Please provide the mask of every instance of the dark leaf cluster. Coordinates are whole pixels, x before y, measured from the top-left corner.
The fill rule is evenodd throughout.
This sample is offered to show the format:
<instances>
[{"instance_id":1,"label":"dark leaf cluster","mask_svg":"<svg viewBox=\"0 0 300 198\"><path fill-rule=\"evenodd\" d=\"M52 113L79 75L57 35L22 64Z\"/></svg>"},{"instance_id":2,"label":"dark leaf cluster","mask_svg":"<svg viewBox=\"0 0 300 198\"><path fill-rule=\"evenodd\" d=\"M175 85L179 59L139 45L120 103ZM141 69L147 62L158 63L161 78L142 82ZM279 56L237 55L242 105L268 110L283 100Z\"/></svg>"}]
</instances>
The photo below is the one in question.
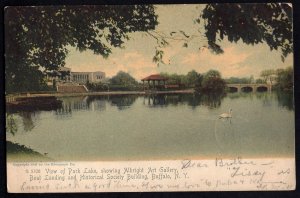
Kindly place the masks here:
<instances>
[{"instance_id":1,"label":"dark leaf cluster","mask_svg":"<svg viewBox=\"0 0 300 198\"><path fill-rule=\"evenodd\" d=\"M129 32L153 30L157 24L157 18L152 5L109 6L105 5L99 6L51 6L7 7L5 10L5 53L6 59L5 68L6 82L16 87L22 87L21 75L25 75L29 76L27 71L34 67L42 68L49 71L54 70L63 65L68 52L67 47L71 46L76 48L80 51L91 50L95 53L107 57L111 53L112 47L121 47L124 41L129 39L128 34Z\"/></svg>"},{"instance_id":2,"label":"dark leaf cluster","mask_svg":"<svg viewBox=\"0 0 300 198\"><path fill-rule=\"evenodd\" d=\"M217 40L223 40L226 36L230 42L236 42L240 40L247 44L252 44L252 45L264 42L269 46L271 50L281 50L282 54L282 60L293 51L292 24L292 9L289 4L279 3L255 4L230 4L208 4L203 11L202 17L205 22L205 34L208 40L209 49L216 53L223 53L221 47L217 44Z\"/></svg>"}]
</instances>

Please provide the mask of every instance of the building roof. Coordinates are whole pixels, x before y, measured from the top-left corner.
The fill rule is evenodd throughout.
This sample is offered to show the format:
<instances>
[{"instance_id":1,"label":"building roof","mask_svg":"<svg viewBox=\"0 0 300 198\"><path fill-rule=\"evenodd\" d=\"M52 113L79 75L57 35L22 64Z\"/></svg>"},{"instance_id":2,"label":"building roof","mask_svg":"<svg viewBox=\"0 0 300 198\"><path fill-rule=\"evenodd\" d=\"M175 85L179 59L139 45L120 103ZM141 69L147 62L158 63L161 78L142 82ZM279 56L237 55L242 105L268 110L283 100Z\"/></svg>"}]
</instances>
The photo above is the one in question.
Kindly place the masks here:
<instances>
[{"instance_id":1,"label":"building roof","mask_svg":"<svg viewBox=\"0 0 300 198\"><path fill-rule=\"evenodd\" d=\"M152 75L151 75L140 80L143 80L141 81L154 80L167 80L169 79L158 74L154 74Z\"/></svg>"}]
</instances>

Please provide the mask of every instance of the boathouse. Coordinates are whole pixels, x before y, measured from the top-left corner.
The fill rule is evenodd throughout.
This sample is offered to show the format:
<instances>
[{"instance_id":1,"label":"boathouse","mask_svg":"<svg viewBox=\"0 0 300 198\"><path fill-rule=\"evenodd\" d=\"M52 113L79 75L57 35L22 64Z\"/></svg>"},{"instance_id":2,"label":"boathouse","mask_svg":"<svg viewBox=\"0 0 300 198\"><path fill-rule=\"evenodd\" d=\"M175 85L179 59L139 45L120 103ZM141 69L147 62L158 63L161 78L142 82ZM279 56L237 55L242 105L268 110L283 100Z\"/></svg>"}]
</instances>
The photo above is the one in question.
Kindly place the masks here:
<instances>
[{"instance_id":1,"label":"boathouse","mask_svg":"<svg viewBox=\"0 0 300 198\"><path fill-rule=\"evenodd\" d=\"M144 91L146 89L146 85L149 90L156 90L165 88L166 82L169 79L158 74L154 74L149 76L148 76L140 80L143 82ZM145 81L147 82L145 85Z\"/></svg>"}]
</instances>

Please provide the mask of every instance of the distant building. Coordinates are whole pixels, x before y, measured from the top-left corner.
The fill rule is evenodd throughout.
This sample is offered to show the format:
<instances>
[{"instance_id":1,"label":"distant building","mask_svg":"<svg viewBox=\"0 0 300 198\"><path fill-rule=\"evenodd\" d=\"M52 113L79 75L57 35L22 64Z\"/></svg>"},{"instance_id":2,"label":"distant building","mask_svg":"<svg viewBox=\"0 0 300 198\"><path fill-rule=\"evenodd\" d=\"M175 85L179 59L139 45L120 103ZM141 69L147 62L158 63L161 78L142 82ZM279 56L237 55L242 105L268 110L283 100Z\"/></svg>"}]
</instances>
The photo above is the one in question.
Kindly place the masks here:
<instances>
[{"instance_id":1,"label":"distant building","mask_svg":"<svg viewBox=\"0 0 300 198\"><path fill-rule=\"evenodd\" d=\"M49 72L46 73L47 84L49 85L53 85L54 80L58 83L68 83L66 82L81 84L86 84L87 82L94 83L101 82L105 81L105 73L100 71L92 72L72 72L70 68L64 67L60 67L57 71L53 71Z\"/></svg>"},{"instance_id":2,"label":"distant building","mask_svg":"<svg viewBox=\"0 0 300 198\"><path fill-rule=\"evenodd\" d=\"M71 72L71 81L76 82L82 84L86 84L88 82L93 83L102 82L105 78L105 73L100 71L95 71L97 72Z\"/></svg>"}]
</instances>

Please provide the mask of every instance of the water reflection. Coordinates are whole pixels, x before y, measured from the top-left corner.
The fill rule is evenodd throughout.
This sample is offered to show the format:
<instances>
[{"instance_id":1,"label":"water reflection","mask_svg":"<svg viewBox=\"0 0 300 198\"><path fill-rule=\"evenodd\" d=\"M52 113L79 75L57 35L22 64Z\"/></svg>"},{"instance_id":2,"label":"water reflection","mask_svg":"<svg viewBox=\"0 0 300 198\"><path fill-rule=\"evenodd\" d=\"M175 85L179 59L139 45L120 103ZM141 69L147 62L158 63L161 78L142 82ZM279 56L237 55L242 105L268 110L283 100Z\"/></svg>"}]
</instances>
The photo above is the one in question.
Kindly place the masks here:
<instances>
[{"instance_id":1,"label":"water reflection","mask_svg":"<svg viewBox=\"0 0 300 198\"><path fill-rule=\"evenodd\" d=\"M287 108L289 110L294 110L294 103L293 94L291 93L281 92L277 92L276 94L278 102L278 105L281 107Z\"/></svg>"},{"instance_id":2,"label":"water reflection","mask_svg":"<svg viewBox=\"0 0 300 198\"><path fill-rule=\"evenodd\" d=\"M36 122L32 120L35 119L36 119L40 113L41 112L20 112L19 114L22 118L23 125L24 127L24 131L29 132L27 131L31 131L35 126L34 123Z\"/></svg>"},{"instance_id":3,"label":"water reflection","mask_svg":"<svg viewBox=\"0 0 300 198\"><path fill-rule=\"evenodd\" d=\"M7 113L6 117L7 129L7 141L19 144L38 152L43 156L47 155L56 160L65 159L75 160L132 159L165 159L188 156L210 157L221 156L237 156L241 155L248 156L288 156L293 154L294 128L293 100L292 94L274 93L236 93L224 95L182 94L138 95L67 97L58 98L62 101L61 107L50 112L42 111L30 112L22 111L12 114ZM234 109L232 119L219 119L220 114L227 112L230 108ZM16 145L10 145L17 148L16 153L27 150ZM64 146L67 140L69 149Z\"/></svg>"},{"instance_id":4,"label":"water reflection","mask_svg":"<svg viewBox=\"0 0 300 198\"><path fill-rule=\"evenodd\" d=\"M222 93L217 93L215 94L210 94L202 95L201 98L202 104L207 106L211 108L218 108L222 105L221 104L222 99L226 96Z\"/></svg>"},{"instance_id":5,"label":"water reflection","mask_svg":"<svg viewBox=\"0 0 300 198\"><path fill-rule=\"evenodd\" d=\"M106 105L105 101L108 100L106 97L98 96L86 96L82 97L71 97L61 98L62 102L61 108L56 109L55 114L59 119L64 118L68 118L72 116L72 112L81 111L95 111L97 110L102 111L106 109Z\"/></svg>"},{"instance_id":6,"label":"water reflection","mask_svg":"<svg viewBox=\"0 0 300 198\"><path fill-rule=\"evenodd\" d=\"M6 117L6 132L11 133L13 135L15 135L17 133L18 129L15 116L12 114L8 114L7 112Z\"/></svg>"},{"instance_id":7,"label":"water reflection","mask_svg":"<svg viewBox=\"0 0 300 198\"><path fill-rule=\"evenodd\" d=\"M144 96L143 100L143 104L152 107L165 107L169 105L177 106L178 105L186 104L191 107L194 108L201 105L207 106L211 108L216 108L220 107L222 99L226 96L223 94L159 94L157 95L148 95Z\"/></svg>"},{"instance_id":8,"label":"water reflection","mask_svg":"<svg viewBox=\"0 0 300 198\"><path fill-rule=\"evenodd\" d=\"M6 131L11 134L14 135L18 132L18 128L17 115L21 117L22 120L23 130L25 132L31 131L35 126L36 121L38 118L40 113L39 111L33 112L28 112L24 111L26 112L20 112L16 114L6 113Z\"/></svg>"},{"instance_id":9,"label":"water reflection","mask_svg":"<svg viewBox=\"0 0 300 198\"><path fill-rule=\"evenodd\" d=\"M70 100L66 99L65 99L62 104L61 108L57 109L56 108L55 114L57 117L61 119L62 118L66 118L71 116L72 114L72 102Z\"/></svg>"},{"instance_id":10,"label":"water reflection","mask_svg":"<svg viewBox=\"0 0 300 198\"><path fill-rule=\"evenodd\" d=\"M205 106L209 108L215 109L220 107L224 98L226 97L233 100L237 100L243 98L253 100L258 98L261 102L263 107L270 107L277 104L281 108L285 108L290 111L294 110L293 95L292 93L275 92L271 93L266 92L256 93L244 93L242 92L238 93L230 93L225 96L224 94L211 94L207 95L203 94L168 94L146 95L142 96L134 95L99 96L68 97L59 98L62 102L61 107L52 109L56 118L59 119L72 119L72 113L82 111L106 111L107 105L111 106L115 106L120 110L125 110L131 107L137 100L140 96L143 105L153 108L163 108L169 106L187 105L194 109L198 106ZM14 136L17 132L19 126L16 119L16 116L20 116L24 131L27 132L34 129L36 121L41 113L41 111L21 111L17 113L6 112L6 131Z\"/></svg>"},{"instance_id":11,"label":"water reflection","mask_svg":"<svg viewBox=\"0 0 300 198\"><path fill-rule=\"evenodd\" d=\"M278 104L280 107L284 107L290 110L293 110L293 95L288 93L279 93L275 92L271 94L267 92L255 93L246 93L240 92L242 93L217 94L156 94L146 95L142 96L142 101L143 105L151 107L160 107L158 108L166 107L170 105L174 106L181 105L187 105L195 108L202 105L210 108L215 109L220 107L224 98L227 97L231 99L235 99L246 98L252 100L256 98L262 101L263 106L267 107L273 105L272 103L276 100L278 100ZM55 113L59 118L67 118L71 116L72 112L81 111L102 111L106 110L106 105L115 106L120 110L125 110L131 107L137 100L141 96L135 95L117 95L113 96L95 96L75 97L71 97L61 98L62 102L61 108L57 109Z\"/></svg>"},{"instance_id":12,"label":"water reflection","mask_svg":"<svg viewBox=\"0 0 300 198\"><path fill-rule=\"evenodd\" d=\"M227 97L231 99L234 99L247 98L251 100L252 100L255 98L256 98L263 102L262 103L264 107L268 107L272 106L274 101L278 101L278 106L282 108L285 108L289 110L294 110L294 107L293 94L289 92L271 92L273 93L266 92L246 93L241 92L239 93L233 93L227 94Z\"/></svg>"},{"instance_id":13,"label":"water reflection","mask_svg":"<svg viewBox=\"0 0 300 198\"><path fill-rule=\"evenodd\" d=\"M139 97L136 95L125 95L127 96L122 95L119 95L115 96L111 96L109 99L110 102L112 106L117 106L119 110L123 110L128 108L133 105L136 100Z\"/></svg>"},{"instance_id":14,"label":"water reflection","mask_svg":"<svg viewBox=\"0 0 300 198\"><path fill-rule=\"evenodd\" d=\"M109 100L109 96L88 96L90 97L86 97L85 100L89 109L93 111L102 111L106 109L106 100L107 102Z\"/></svg>"},{"instance_id":15,"label":"water reflection","mask_svg":"<svg viewBox=\"0 0 300 198\"><path fill-rule=\"evenodd\" d=\"M147 95L143 96L143 104L152 107L165 107L169 105L175 106L185 104L194 108L201 105L206 106L210 108L219 108L225 96L231 99L247 98L252 100L252 99L256 98L260 99L265 107L271 106L274 99L278 100L278 106L286 108L289 110L294 110L293 99L293 95L290 93L285 93L275 92L272 94L266 92L258 93L245 93L241 92L239 93L230 93L226 95L222 94L167 94ZM124 110L128 108L134 104L139 96L135 95L118 95L114 96L95 96L73 97L69 97L59 98L62 100L62 104L60 108L55 109L55 115L60 118L67 118L71 116L72 112L81 111L102 111L106 109L107 102L112 106L116 106L120 110ZM23 122L26 127L26 132L34 127L31 116L36 114L36 111L30 112L26 112L22 111L19 115L23 118ZM13 124L11 121L10 124L12 129Z\"/></svg>"}]
</instances>

